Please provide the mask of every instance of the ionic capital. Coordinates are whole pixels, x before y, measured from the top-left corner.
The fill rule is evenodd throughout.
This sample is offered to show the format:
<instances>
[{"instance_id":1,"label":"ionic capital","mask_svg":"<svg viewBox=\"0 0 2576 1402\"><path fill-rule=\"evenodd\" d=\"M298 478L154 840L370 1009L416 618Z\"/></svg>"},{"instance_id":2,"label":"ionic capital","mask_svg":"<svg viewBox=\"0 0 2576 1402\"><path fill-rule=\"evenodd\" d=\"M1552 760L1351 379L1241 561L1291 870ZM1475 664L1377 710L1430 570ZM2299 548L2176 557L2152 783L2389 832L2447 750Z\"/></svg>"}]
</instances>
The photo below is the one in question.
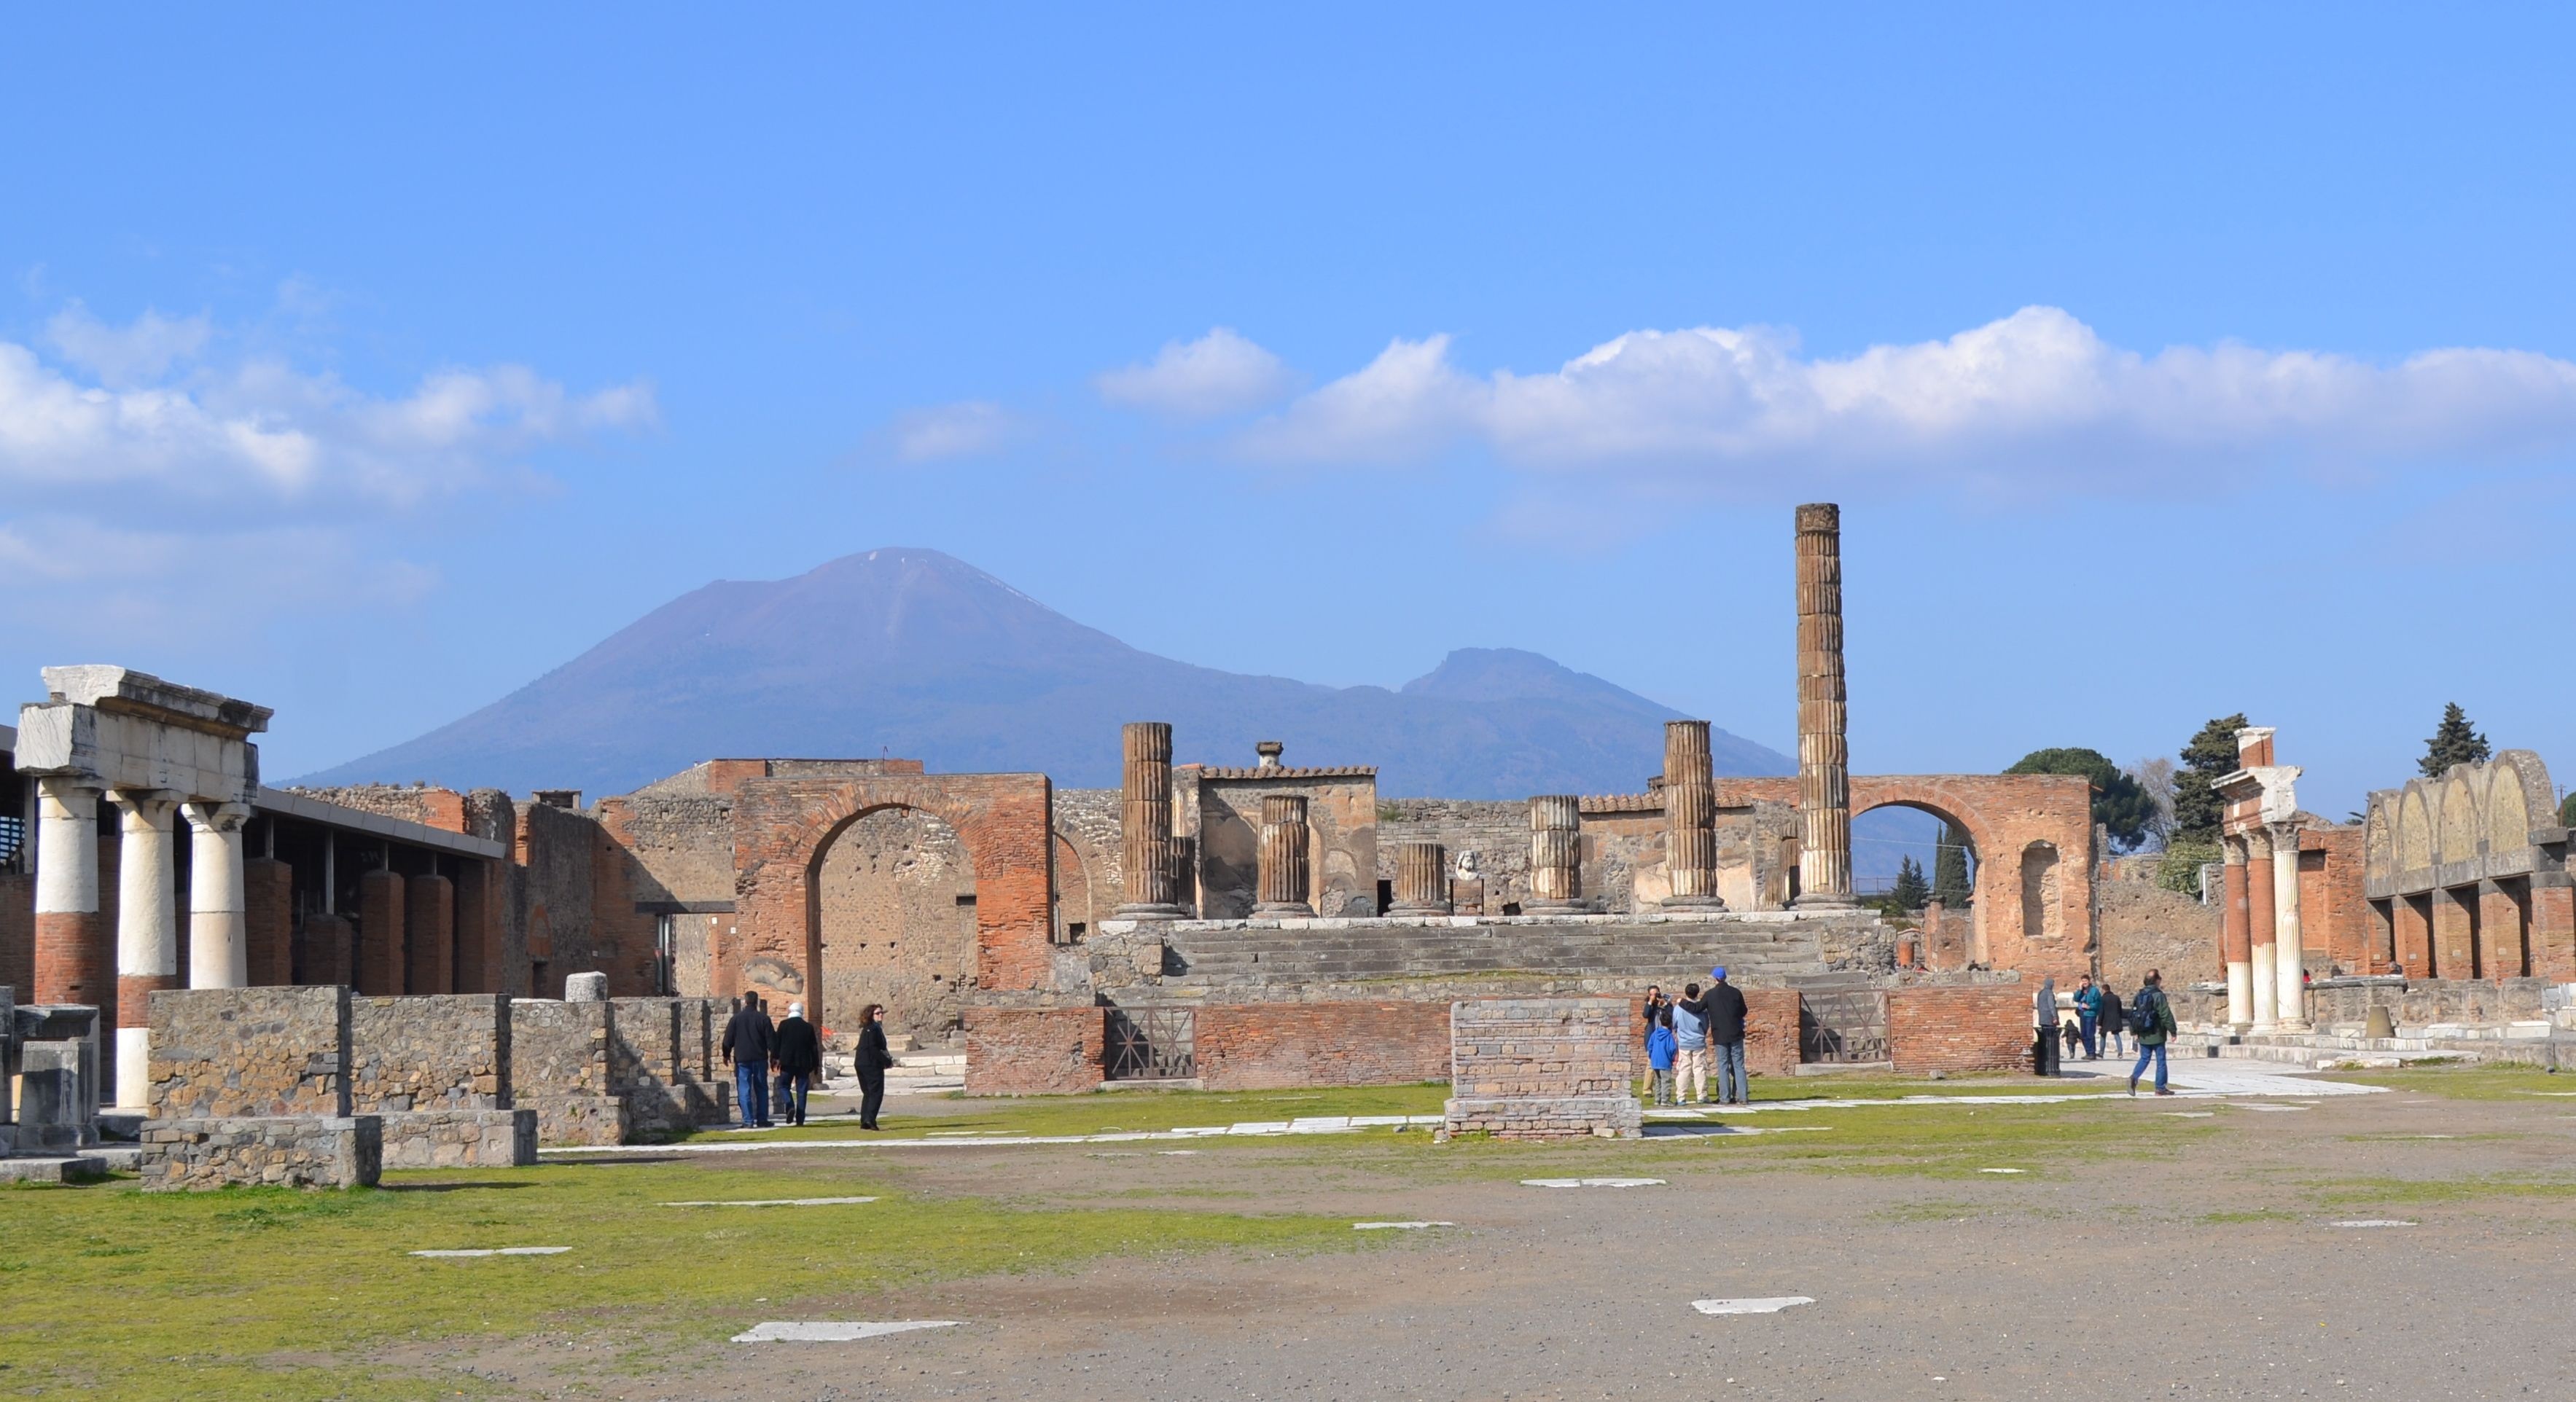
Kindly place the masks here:
<instances>
[{"instance_id":1,"label":"ionic capital","mask_svg":"<svg viewBox=\"0 0 2576 1402\"><path fill-rule=\"evenodd\" d=\"M108 791L106 796L120 812L120 830L130 832L165 833L172 830L174 813L180 802L180 795L170 790L118 788Z\"/></svg>"},{"instance_id":2,"label":"ionic capital","mask_svg":"<svg viewBox=\"0 0 2576 1402\"><path fill-rule=\"evenodd\" d=\"M199 834L237 835L252 815L252 808L247 804L206 800L188 800L182 808L191 828Z\"/></svg>"},{"instance_id":3,"label":"ionic capital","mask_svg":"<svg viewBox=\"0 0 2576 1402\"><path fill-rule=\"evenodd\" d=\"M40 816L47 819L77 821L96 821L98 803L103 790L100 780L90 776L73 774L46 774L37 777Z\"/></svg>"}]
</instances>

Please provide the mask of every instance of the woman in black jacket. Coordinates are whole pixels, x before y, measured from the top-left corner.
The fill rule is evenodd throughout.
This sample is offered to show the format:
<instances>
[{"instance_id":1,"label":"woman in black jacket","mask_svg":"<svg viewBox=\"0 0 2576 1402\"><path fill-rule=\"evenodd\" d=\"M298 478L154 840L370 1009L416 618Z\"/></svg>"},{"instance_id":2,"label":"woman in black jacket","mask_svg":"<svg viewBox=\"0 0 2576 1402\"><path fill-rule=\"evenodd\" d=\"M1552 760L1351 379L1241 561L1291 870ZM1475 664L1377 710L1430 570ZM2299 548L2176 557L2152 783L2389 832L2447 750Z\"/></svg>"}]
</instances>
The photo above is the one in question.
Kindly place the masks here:
<instances>
[{"instance_id":1,"label":"woman in black jacket","mask_svg":"<svg viewBox=\"0 0 2576 1402\"><path fill-rule=\"evenodd\" d=\"M864 1010L855 1056L855 1069L862 1088L861 1127L866 1130L878 1130L878 1116L884 1098L886 1070L894 1064L883 1027L884 1005L871 1003Z\"/></svg>"}]
</instances>

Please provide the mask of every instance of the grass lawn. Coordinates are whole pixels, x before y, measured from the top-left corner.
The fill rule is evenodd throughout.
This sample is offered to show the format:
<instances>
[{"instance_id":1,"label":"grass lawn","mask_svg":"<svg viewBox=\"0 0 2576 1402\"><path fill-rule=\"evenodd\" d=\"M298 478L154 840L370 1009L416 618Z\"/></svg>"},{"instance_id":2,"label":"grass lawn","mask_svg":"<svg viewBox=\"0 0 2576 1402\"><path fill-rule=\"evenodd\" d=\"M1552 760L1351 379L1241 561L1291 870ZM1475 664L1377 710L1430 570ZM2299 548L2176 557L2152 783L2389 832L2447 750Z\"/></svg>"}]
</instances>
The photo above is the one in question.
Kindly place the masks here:
<instances>
[{"instance_id":1,"label":"grass lawn","mask_svg":"<svg viewBox=\"0 0 2576 1402\"><path fill-rule=\"evenodd\" d=\"M2385 1087L2396 1091L2470 1100L2518 1100L2536 1096L2535 1104L2545 1104L2550 1097L2576 1100L2576 1075L2559 1074L2537 1067L2508 1064L2473 1064L2462 1063L2410 1067L2402 1069L2326 1073L2322 1079Z\"/></svg>"},{"instance_id":2,"label":"grass lawn","mask_svg":"<svg viewBox=\"0 0 2576 1402\"><path fill-rule=\"evenodd\" d=\"M1067 1267L1100 1256L1208 1249L1361 1249L1346 1219L1163 1210L1024 1211L979 1198L911 1197L891 1185L883 1164L846 1163L778 1174L665 1163L549 1165L527 1170L390 1174L386 1189L322 1193L269 1189L146 1195L133 1186L0 1190L0 1274L11 1303L0 1315L0 1395L273 1399L452 1397L458 1381L375 1372L360 1356L389 1342L560 1331L607 1337L613 1356L630 1367L712 1344L763 1319L851 1317L852 1297L932 1279ZM669 1208L668 1200L879 1195L873 1204L793 1208ZM571 1245L564 1256L435 1260L409 1257L411 1249Z\"/></svg>"}]
</instances>

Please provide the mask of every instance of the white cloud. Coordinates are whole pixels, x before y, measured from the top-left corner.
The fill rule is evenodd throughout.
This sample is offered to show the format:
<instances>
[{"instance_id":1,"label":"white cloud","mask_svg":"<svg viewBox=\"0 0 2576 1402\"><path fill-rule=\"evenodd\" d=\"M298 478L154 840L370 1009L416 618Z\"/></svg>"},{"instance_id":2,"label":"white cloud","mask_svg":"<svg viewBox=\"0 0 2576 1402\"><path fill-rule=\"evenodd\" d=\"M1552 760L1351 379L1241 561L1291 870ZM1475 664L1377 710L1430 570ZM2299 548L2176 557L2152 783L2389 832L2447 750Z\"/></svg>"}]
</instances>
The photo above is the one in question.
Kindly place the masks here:
<instances>
[{"instance_id":1,"label":"white cloud","mask_svg":"<svg viewBox=\"0 0 2576 1402\"><path fill-rule=\"evenodd\" d=\"M2514 456L2576 446L2576 364L2525 351L2434 349L2389 366L2313 351L2266 351L2235 344L2140 353L2110 345L2066 311L2034 306L1940 341L1874 347L1846 359L1803 357L1793 335L1762 327L1629 332L1547 373L1473 375L1452 363L1447 337L1395 341L1370 365L1320 387L1244 432L1237 446L1258 459L1328 463L1411 462L1474 443L1526 467L1758 487L1786 468L1932 484L2150 485L2224 468L2282 460L2321 465Z\"/></svg>"},{"instance_id":2,"label":"white cloud","mask_svg":"<svg viewBox=\"0 0 2576 1402\"><path fill-rule=\"evenodd\" d=\"M96 377L88 383L21 344L0 341L0 486L78 488L147 484L180 495L213 499L246 492L267 501L349 496L398 505L484 479L496 462L537 446L652 426L657 414L652 388L638 382L580 396L520 365L449 369L428 374L408 394L385 398L267 357L218 365L198 363L214 333L204 318L174 320L149 312L125 328L103 325L75 303L51 320L47 333L64 360Z\"/></svg>"},{"instance_id":3,"label":"white cloud","mask_svg":"<svg viewBox=\"0 0 2576 1402\"><path fill-rule=\"evenodd\" d=\"M1106 402L1180 418L1208 418L1252 411L1274 404L1298 388L1299 377L1271 352L1226 327L1216 327L1195 341L1166 343L1150 364L1132 365L1097 376L1096 388Z\"/></svg>"},{"instance_id":4,"label":"white cloud","mask_svg":"<svg viewBox=\"0 0 2576 1402\"><path fill-rule=\"evenodd\" d=\"M917 410L900 416L889 429L897 456L908 462L927 462L982 455L999 449L1021 434L1020 422L999 404L987 401L966 401Z\"/></svg>"}]
</instances>

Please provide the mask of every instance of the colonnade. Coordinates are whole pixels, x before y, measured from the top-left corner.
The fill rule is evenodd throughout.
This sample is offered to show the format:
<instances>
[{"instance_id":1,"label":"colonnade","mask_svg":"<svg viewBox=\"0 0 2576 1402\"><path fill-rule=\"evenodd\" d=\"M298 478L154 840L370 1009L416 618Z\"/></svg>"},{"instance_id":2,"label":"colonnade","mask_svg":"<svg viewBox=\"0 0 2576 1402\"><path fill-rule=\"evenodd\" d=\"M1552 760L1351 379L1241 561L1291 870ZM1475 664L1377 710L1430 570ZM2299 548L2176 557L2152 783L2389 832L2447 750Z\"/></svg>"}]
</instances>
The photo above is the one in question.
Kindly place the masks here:
<instances>
[{"instance_id":1,"label":"colonnade","mask_svg":"<svg viewBox=\"0 0 2576 1402\"><path fill-rule=\"evenodd\" d=\"M2222 924L2222 955L2226 970L2229 1023L2239 1029L2262 1033L2309 1030L2306 1008L2298 857L2301 825L2296 819L2256 824L2222 837L2224 868Z\"/></svg>"}]
</instances>

